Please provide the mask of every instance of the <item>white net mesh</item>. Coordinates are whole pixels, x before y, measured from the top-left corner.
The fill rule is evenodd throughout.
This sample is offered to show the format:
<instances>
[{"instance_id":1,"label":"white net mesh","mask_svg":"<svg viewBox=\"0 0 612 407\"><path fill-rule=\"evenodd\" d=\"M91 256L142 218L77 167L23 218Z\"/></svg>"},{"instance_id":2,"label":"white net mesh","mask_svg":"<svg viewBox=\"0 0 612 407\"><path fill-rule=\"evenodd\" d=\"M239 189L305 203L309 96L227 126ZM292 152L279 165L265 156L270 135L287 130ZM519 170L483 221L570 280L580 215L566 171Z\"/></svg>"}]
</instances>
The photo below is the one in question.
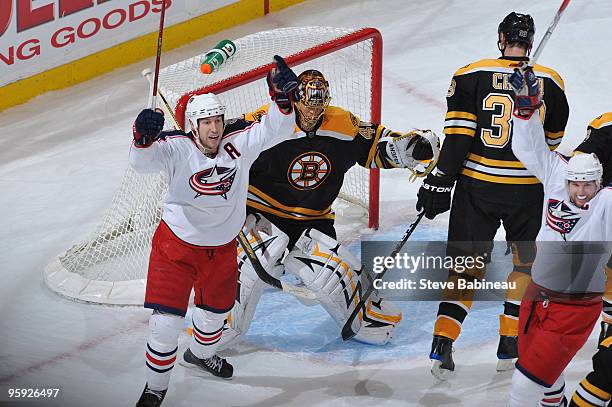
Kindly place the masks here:
<instances>
[{"instance_id":1,"label":"white net mesh","mask_svg":"<svg viewBox=\"0 0 612 407\"><path fill-rule=\"evenodd\" d=\"M270 63L274 54L284 56L297 74L307 69L321 70L329 82L332 99L331 104L351 111L365 121L372 120L372 76L373 56L373 40L366 38L372 30L319 27L299 27L260 32L234 41L237 47L235 55L226 61L219 70L210 75L201 74L199 68L204 53L161 69L159 79L159 89L172 107L186 103L189 94L214 91L227 106L226 118L237 117L244 113L253 111L269 101L264 69L258 69ZM56 258L45 270L45 280L51 289L69 298L89 302L121 305L140 304L144 303L144 288L152 235L161 217L161 202L166 189L166 183L162 175L141 175L128 168L121 185L102 223L90 239L74 246ZM369 175L367 170L355 165L348 173L341 191L341 198L367 209L369 198ZM183 117L179 106L176 117Z\"/></svg>"}]
</instances>

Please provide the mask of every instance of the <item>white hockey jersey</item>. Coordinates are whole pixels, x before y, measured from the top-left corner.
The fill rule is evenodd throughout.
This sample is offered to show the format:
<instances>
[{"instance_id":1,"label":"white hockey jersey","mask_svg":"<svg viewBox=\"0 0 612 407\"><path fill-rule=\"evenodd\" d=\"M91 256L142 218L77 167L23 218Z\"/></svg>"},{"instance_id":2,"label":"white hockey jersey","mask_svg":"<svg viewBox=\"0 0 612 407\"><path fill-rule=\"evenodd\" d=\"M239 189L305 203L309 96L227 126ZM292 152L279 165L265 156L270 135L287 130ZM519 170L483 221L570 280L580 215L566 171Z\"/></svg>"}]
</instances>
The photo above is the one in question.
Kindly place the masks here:
<instances>
[{"instance_id":1,"label":"white hockey jersey","mask_svg":"<svg viewBox=\"0 0 612 407\"><path fill-rule=\"evenodd\" d=\"M235 119L227 121L218 152L214 157L209 157L200 151L191 136L181 132L162 133L162 138L144 149L133 145L130 151L130 164L138 173L151 173L162 171L167 175L169 187L164 199L162 218L177 237L190 244L200 246L217 246L225 244L236 238L244 223L246 215L246 201L249 179L249 169L261 152L293 136L295 121L294 113L284 115L278 108L274 108L261 122L252 122L241 119Z\"/></svg>"},{"instance_id":2,"label":"white hockey jersey","mask_svg":"<svg viewBox=\"0 0 612 407\"><path fill-rule=\"evenodd\" d=\"M529 120L514 119L513 122L515 135L512 139L512 151L526 168L540 180L544 188L544 201L541 227L536 239L538 251L532 271L533 282L552 290L562 292L603 292L604 284L604 274L602 270L608 259L612 250L612 187L602 188L584 209L571 203L566 186L566 170L568 159L558 153L550 151L545 141L544 131L537 111ZM567 243L546 244L543 242L569 242Z\"/></svg>"}]
</instances>

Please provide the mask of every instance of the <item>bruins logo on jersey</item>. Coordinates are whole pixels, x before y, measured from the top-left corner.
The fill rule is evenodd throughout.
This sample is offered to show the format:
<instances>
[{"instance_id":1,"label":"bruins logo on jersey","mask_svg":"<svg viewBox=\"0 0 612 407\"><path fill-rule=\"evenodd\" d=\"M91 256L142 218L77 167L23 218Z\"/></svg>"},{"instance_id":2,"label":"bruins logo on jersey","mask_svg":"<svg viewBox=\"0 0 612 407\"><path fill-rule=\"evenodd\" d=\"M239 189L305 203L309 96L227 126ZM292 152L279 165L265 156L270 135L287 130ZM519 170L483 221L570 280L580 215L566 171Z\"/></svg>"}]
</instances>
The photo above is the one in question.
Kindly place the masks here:
<instances>
[{"instance_id":1,"label":"bruins logo on jersey","mask_svg":"<svg viewBox=\"0 0 612 407\"><path fill-rule=\"evenodd\" d=\"M455 93L456 86L456 82L455 79L452 79L448 90L447 91L447 96L445 97L449 98L452 97Z\"/></svg>"},{"instance_id":2,"label":"bruins logo on jersey","mask_svg":"<svg viewBox=\"0 0 612 407\"><path fill-rule=\"evenodd\" d=\"M311 190L316 188L323 183L328 176L331 170L331 162L326 156L319 152L307 152L294 159L288 169L288 181L295 189L302 190Z\"/></svg>"}]
</instances>

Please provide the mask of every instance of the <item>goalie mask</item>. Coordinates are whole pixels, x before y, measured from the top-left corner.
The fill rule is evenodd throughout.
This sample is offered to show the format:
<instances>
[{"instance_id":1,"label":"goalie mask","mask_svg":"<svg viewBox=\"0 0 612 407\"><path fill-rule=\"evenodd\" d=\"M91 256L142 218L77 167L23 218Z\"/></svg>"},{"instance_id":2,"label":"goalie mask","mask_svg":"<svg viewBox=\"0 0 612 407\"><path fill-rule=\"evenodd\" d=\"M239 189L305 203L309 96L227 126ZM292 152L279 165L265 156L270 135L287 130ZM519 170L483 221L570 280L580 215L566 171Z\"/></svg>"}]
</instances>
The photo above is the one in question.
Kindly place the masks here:
<instances>
[{"instance_id":1,"label":"goalie mask","mask_svg":"<svg viewBox=\"0 0 612 407\"><path fill-rule=\"evenodd\" d=\"M329 94L329 84L325 79L322 73L316 70L306 70L298 76L301 98L296 104L299 124L302 130L309 131L313 130L315 126L322 116L330 102L331 98Z\"/></svg>"}]
</instances>

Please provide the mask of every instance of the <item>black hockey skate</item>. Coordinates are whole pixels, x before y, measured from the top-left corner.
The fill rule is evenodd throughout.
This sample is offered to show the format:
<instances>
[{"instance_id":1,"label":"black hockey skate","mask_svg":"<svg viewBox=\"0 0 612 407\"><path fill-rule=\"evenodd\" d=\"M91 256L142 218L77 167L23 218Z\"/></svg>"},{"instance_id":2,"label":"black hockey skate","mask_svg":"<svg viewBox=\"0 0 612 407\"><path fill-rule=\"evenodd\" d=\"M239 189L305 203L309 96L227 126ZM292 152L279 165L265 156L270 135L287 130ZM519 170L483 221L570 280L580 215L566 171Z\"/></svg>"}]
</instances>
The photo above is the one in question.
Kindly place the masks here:
<instances>
[{"instance_id":1,"label":"black hockey skate","mask_svg":"<svg viewBox=\"0 0 612 407\"><path fill-rule=\"evenodd\" d=\"M435 335L432 342L432 348L429 356L432 361L431 373L440 380L446 380L451 376L454 371L455 365L452 356L453 349L452 345L453 341L449 338L442 336Z\"/></svg>"},{"instance_id":2,"label":"black hockey skate","mask_svg":"<svg viewBox=\"0 0 612 407\"><path fill-rule=\"evenodd\" d=\"M183 356L183 361L182 365L199 371L203 371L224 379L231 379L233 375L233 366L224 359L214 354L211 358L199 359L193 354L190 349L187 349Z\"/></svg>"},{"instance_id":3,"label":"black hockey skate","mask_svg":"<svg viewBox=\"0 0 612 407\"><path fill-rule=\"evenodd\" d=\"M510 370L514 369L514 359L518 358L518 336L506 336L502 335L500 338L498 347L497 351L497 355L498 361L496 369L498 372Z\"/></svg>"},{"instance_id":4,"label":"black hockey skate","mask_svg":"<svg viewBox=\"0 0 612 407\"><path fill-rule=\"evenodd\" d=\"M604 340L609 337L612 336L612 324L608 323L605 321L601 321L601 330L598 341L598 345Z\"/></svg>"},{"instance_id":5,"label":"black hockey skate","mask_svg":"<svg viewBox=\"0 0 612 407\"><path fill-rule=\"evenodd\" d=\"M148 385L146 385L135 407L157 407L161 406L163 400L166 394L167 390L163 390L159 391L150 389L149 390Z\"/></svg>"}]
</instances>

